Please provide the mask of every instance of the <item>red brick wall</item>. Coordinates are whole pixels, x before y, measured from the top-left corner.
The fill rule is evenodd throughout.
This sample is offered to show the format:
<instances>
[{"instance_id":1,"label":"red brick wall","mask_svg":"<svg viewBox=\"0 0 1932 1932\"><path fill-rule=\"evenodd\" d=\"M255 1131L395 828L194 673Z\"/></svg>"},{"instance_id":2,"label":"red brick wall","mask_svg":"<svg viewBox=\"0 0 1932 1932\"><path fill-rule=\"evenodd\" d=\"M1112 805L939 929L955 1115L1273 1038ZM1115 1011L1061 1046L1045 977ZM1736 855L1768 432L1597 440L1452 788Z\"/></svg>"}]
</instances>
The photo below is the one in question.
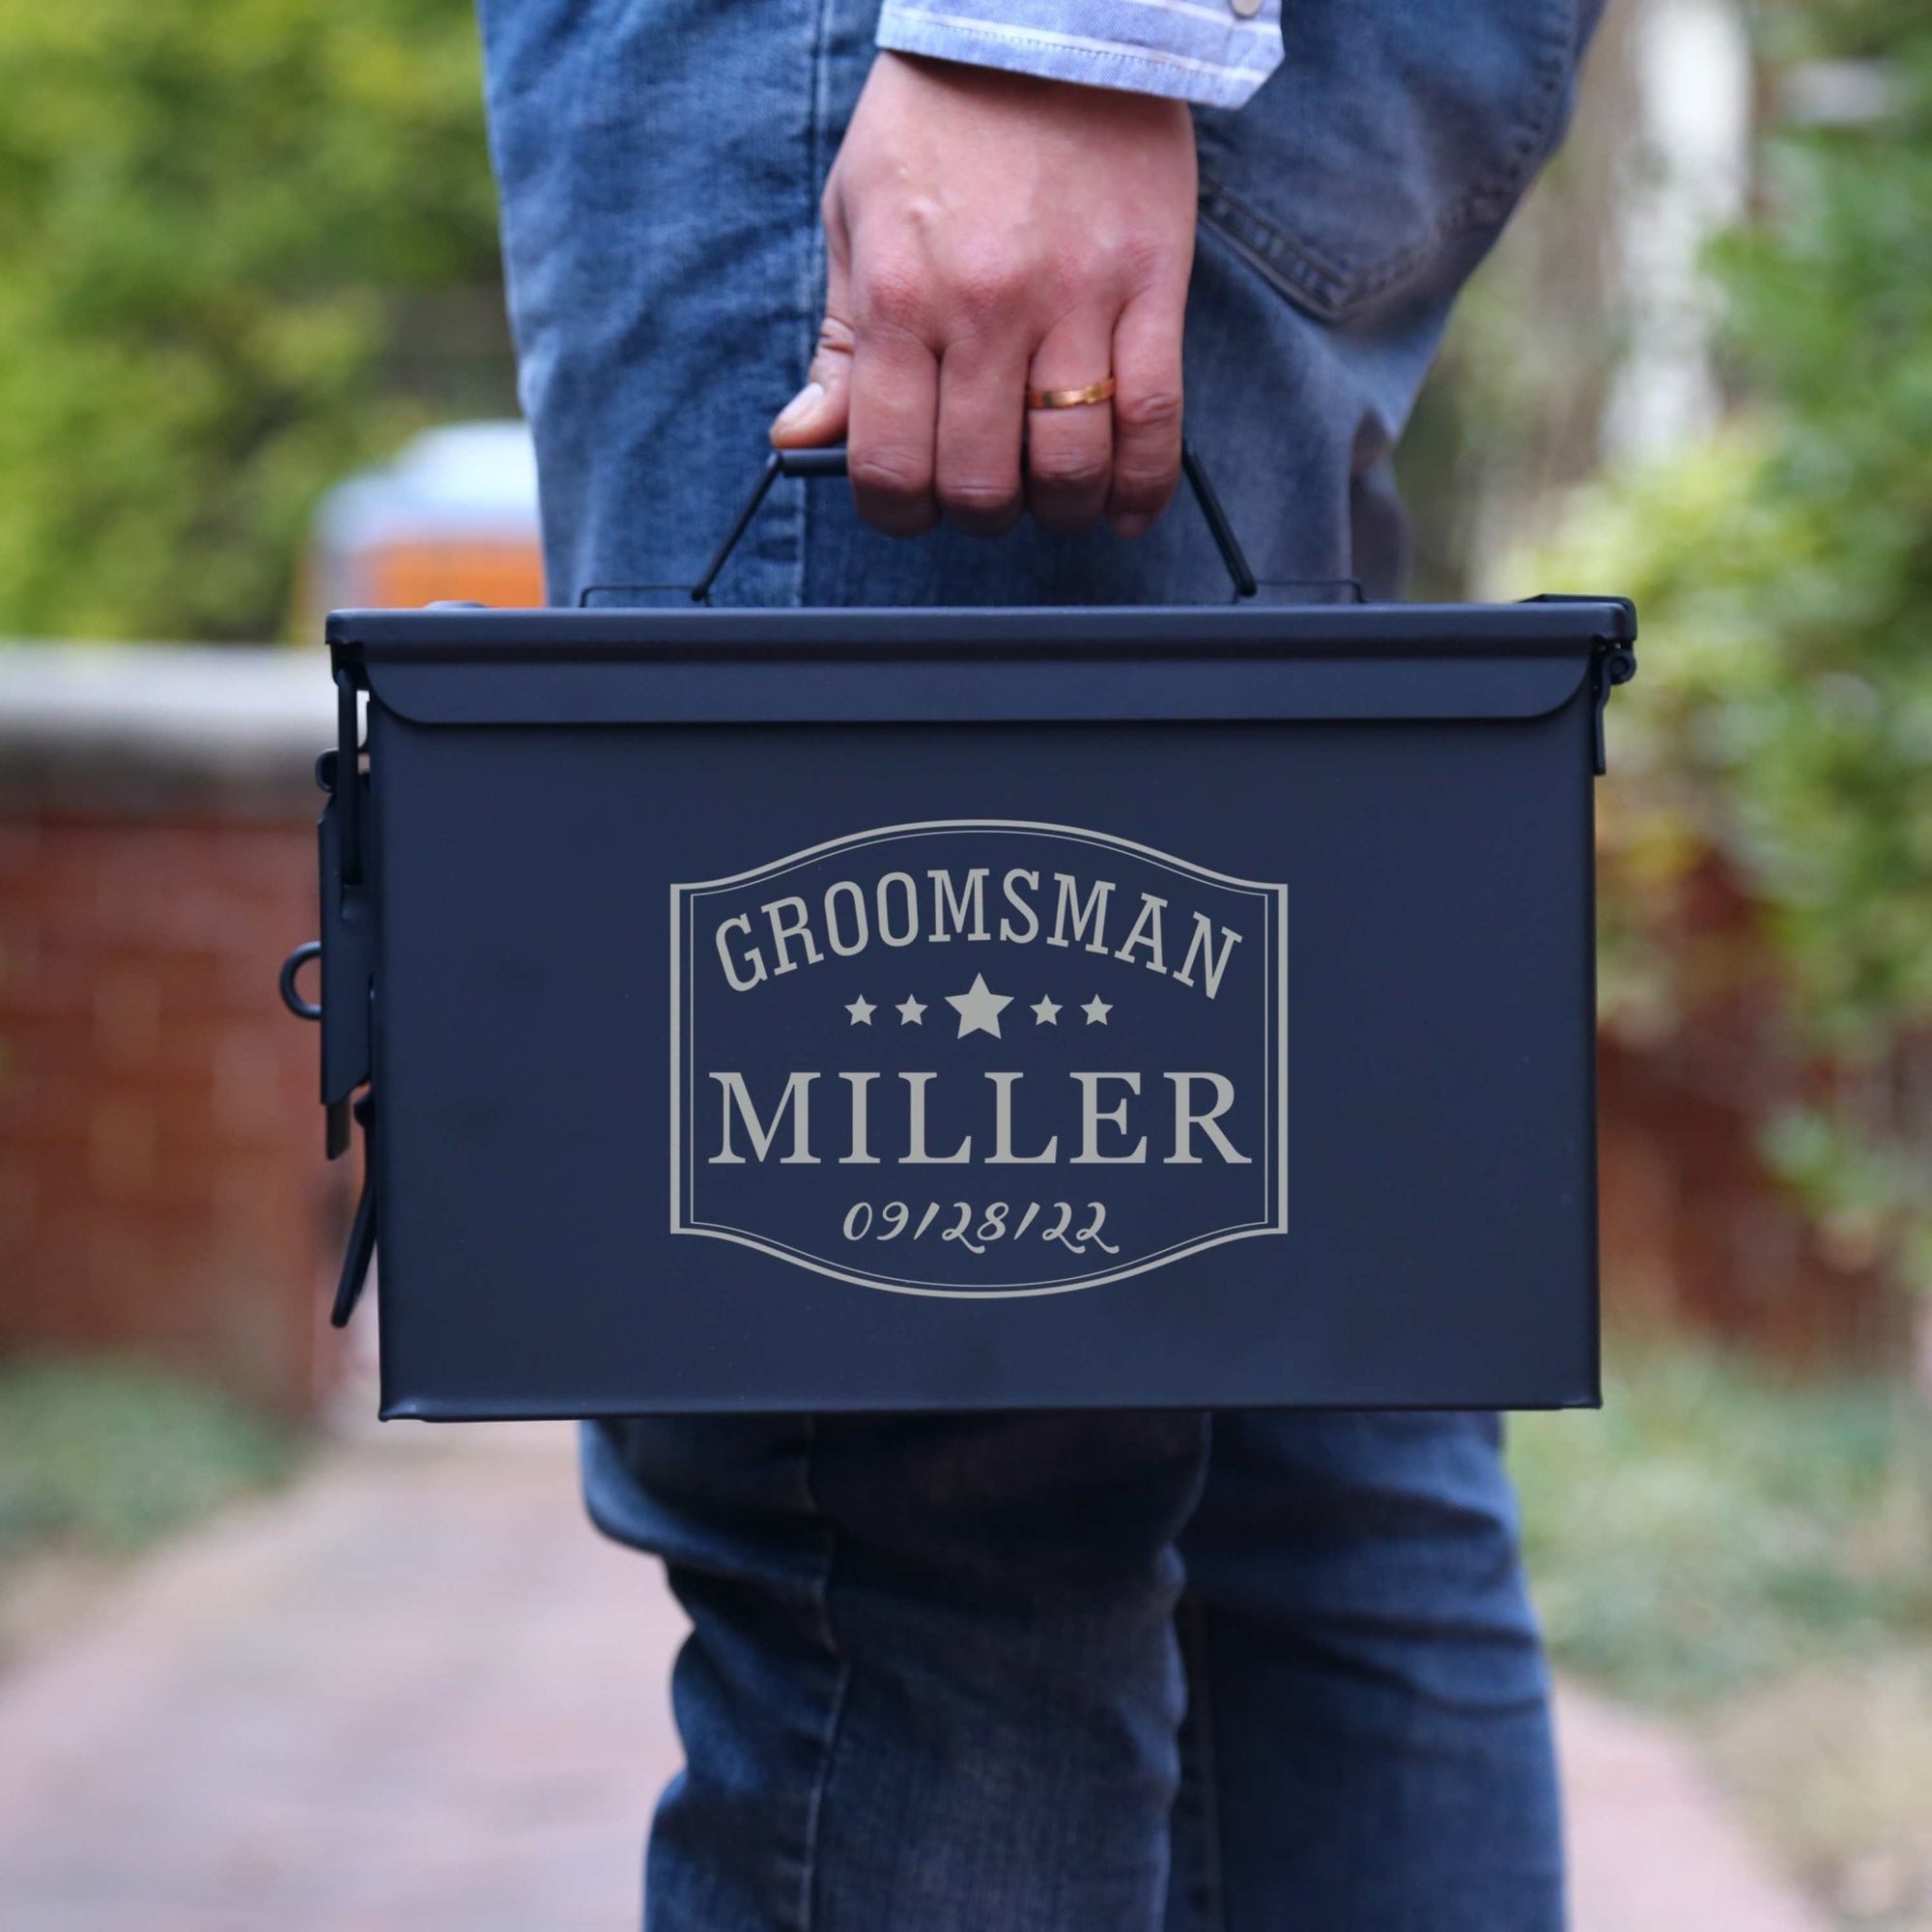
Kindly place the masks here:
<instances>
[{"instance_id":1,"label":"red brick wall","mask_svg":"<svg viewBox=\"0 0 1932 1932\"><path fill-rule=\"evenodd\" d=\"M1709 1331L1808 1369L1895 1361L1907 1344L1911 1305L1883 1268L1866 1260L1835 1255L1791 1194L1769 1174L1760 1148L1763 1075L1784 1073L1769 1044L1760 1044L1756 1061L1725 1063L1713 1034L1692 1031L1687 1038L1636 1050L1605 1040L1600 1051L1600 1159L1605 1314L1612 1321Z\"/></svg>"},{"instance_id":2,"label":"red brick wall","mask_svg":"<svg viewBox=\"0 0 1932 1932\"><path fill-rule=\"evenodd\" d=\"M283 1010L273 983L280 958L316 931L313 815L253 820L182 807L170 811L85 814L17 810L0 817L0 1351L39 1346L132 1348L208 1374L255 1400L291 1411L319 1402L341 1361L341 1347L323 1322L325 1281L352 1206L350 1160L328 1167L322 1157L315 1033Z\"/></svg>"}]
</instances>

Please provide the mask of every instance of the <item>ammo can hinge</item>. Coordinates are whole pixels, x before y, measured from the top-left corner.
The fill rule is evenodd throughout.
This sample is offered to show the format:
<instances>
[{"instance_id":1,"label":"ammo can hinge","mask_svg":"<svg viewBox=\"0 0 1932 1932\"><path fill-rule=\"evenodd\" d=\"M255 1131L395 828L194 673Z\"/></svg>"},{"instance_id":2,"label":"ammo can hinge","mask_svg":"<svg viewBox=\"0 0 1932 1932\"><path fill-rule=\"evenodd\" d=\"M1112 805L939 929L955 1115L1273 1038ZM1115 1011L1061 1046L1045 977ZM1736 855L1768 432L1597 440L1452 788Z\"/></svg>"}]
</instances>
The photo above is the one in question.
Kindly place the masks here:
<instances>
[{"instance_id":1,"label":"ammo can hinge","mask_svg":"<svg viewBox=\"0 0 1932 1932\"><path fill-rule=\"evenodd\" d=\"M1593 708L1593 770L1598 777L1607 774L1605 717L1610 694L1616 687L1629 683L1636 674L1637 661L1634 649L1637 628L1634 605L1629 598L1553 593L1544 593L1526 600L1533 603L1609 606L1620 611L1625 621L1610 635L1600 635L1593 640L1590 674Z\"/></svg>"},{"instance_id":2,"label":"ammo can hinge","mask_svg":"<svg viewBox=\"0 0 1932 1932\"><path fill-rule=\"evenodd\" d=\"M1634 650L1628 641L1599 639L1594 647L1592 661L1594 773L1601 777L1607 773L1607 761L1605 718L1611 690L1631 681L1636 673L1637 664Z\"/></svg>"}]
</instances>

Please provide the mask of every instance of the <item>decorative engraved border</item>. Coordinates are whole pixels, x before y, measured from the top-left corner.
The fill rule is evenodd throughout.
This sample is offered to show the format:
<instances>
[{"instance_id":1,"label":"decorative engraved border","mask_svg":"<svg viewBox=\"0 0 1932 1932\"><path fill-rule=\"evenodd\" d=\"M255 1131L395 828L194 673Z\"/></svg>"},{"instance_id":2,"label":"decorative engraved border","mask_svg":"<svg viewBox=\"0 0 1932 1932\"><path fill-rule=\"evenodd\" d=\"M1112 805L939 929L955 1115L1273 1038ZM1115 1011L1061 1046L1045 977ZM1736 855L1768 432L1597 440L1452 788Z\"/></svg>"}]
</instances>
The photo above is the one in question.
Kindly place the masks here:
<instances>
[{"instance_id":1,"label":"decorative engraved border","mask_svg":"<svg viewBox=\"0 0 1932 1932\"><path fill-rule=\"evenodd\" d=\"M1076 1292L1127 1278L1236 1240L1288 1233L1288 1065L1287 885L1223 873L1130 839L1079 827L1021 819L957 818L884 826L820 842L758 867L710 880L669 886L670 933L669 1012L670 1233L731 1241L831 1278L884 1292L971 1301L1021 1298ZM835 852L928 834L977 830L1034 832L1123 852L1186 876L1273 897L1273 918L1267 927L1273 951L1275 1101L1269 1121L1273 1211L1266 1222L1209 1232L1124 1266L1068 1279L994 1289L966 1289L913 1282L848 1270L765 1236L687 1218L683 1124L687 1073L683 1051L683 990L695 923L688 927L687 903L699 895L772 878Z\"/></svg>"}]
</instances>

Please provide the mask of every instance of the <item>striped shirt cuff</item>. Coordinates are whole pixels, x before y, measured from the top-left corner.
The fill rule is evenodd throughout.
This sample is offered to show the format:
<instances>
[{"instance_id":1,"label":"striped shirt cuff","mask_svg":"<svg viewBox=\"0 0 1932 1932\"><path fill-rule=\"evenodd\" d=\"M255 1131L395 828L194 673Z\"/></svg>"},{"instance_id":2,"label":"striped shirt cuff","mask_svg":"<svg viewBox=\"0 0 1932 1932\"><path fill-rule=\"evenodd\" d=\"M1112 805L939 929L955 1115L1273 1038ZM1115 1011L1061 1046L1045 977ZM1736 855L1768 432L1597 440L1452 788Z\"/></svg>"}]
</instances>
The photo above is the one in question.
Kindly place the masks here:
<instances>
[{"instance_id":1,"label":"striped shirt cuff","mask_svg":"<svg viewBox=\"0 0 1932 1932\"><path fill-rule=\"evenodd\" d=\"M1090 85L1158 95L1218 107L1240 108L1282 61L1281 0L1262 0L1259 11L1244 18L1228 0L885 0L876 36L879 47Z\"/></svg>"}]
</instances>

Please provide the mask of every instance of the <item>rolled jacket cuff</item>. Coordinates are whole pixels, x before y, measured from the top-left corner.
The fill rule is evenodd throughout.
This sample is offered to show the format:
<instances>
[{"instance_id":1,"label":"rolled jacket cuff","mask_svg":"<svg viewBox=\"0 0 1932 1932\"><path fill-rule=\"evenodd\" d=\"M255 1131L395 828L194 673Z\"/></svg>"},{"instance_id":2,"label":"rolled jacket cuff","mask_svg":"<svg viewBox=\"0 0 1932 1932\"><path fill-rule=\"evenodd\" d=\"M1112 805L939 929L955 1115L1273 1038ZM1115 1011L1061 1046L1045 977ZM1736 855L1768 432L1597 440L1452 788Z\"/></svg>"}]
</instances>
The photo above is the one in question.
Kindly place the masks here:
<instances>
[{"instance_id":1,"label":"rolled jacket cuff","mask_svg":"<svg viewBox=\"0 0 1932 1932\"><path fill-rule=\"evenodd\" d=\"M1263 0L1259 13L1242 18L1226 0L885 0L876 36L879 47L1089 85L1161 96L1227 109L1242 107L1282 61L1281 0Z\"/></svg>"}]
</instances>

